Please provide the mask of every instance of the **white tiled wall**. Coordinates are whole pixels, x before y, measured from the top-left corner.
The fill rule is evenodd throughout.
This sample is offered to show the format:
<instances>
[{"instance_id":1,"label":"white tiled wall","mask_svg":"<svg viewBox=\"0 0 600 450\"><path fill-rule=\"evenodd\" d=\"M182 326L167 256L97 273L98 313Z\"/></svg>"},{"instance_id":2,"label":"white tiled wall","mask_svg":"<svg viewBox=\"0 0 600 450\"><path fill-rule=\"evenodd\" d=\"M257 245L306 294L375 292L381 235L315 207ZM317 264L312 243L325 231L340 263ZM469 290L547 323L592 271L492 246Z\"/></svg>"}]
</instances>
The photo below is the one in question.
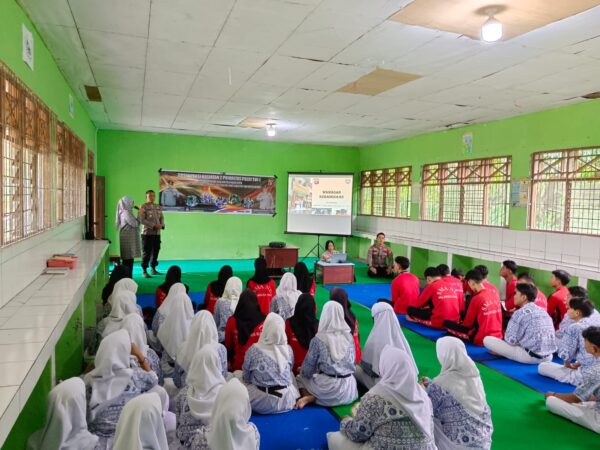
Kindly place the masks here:
<instances>
[{"instance_id":1,"label":"white tiled wall","mask_svg":"<svg viewBox=\"0 0 600 450\"><path fill-rule=\"evenodd\" d=\"M384 232L388 241L455 254L496 261L511 259L522 265L545 270L553 270L560 267L574 275L590 279L600 279L600 237L593 237L533 231L519 231L507 229L465 225L363 216L356 216L354 223L354 235L374 238L377 232Z\"/></svg>"}]
</instances>

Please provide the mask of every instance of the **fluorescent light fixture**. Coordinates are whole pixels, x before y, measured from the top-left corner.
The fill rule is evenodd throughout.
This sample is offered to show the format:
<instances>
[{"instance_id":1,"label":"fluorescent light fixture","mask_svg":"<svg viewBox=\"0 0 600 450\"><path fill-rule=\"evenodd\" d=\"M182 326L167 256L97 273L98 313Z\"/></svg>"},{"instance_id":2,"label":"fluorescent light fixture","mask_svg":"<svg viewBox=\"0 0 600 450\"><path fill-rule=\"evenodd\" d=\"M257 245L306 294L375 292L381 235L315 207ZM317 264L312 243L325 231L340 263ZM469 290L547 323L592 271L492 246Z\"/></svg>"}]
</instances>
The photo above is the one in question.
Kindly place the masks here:
<instances>
[{"instance_id":1,"label":"fluorescent light fixture","mask_svg":"<svg viewBox=\"0 0 600 450\"><path fill-rule=\"evenodd\" d=\"M489 18L483 25L481 29L481 36L483 41L490 42L495 42L501 39L503 34L503 30L502 23L495 18L493 14L490 14Z\"/></svg>"},{"instance_id":2,"label":"fluorescent light fixture","mask_svg":"<svg viewBox=\"0 0 600 450\"><path fill-rule=\"evenodd\" d=\"M276 134L275 124L274 124L271 123L266 125L266 135L269 137L274 137Z\"/></svg>"}]
</instances>

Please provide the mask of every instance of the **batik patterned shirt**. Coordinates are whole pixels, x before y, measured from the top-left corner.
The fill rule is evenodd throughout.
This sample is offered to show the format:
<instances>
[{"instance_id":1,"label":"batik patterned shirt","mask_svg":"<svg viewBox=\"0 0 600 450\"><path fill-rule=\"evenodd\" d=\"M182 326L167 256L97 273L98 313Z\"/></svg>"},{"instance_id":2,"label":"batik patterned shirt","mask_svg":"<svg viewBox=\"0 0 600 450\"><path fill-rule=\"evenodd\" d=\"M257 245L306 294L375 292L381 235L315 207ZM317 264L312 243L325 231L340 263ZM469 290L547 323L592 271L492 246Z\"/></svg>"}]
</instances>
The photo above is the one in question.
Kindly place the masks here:
<instances>
[{"instance_id":1,"label":"batik patterned shirt","mask_svg":"<svg viewBox=\"0 0 600 450\"><path fill-rule=\"evenodd\" d=\"M152 203L144 203L140 208L138 212L138 219L143 226L142 233L144 235L160 235L160 230L154 230L154 225L164 225L164 219L162 209L159 205Z\"/></svg>"},{"instance_id":2,"label":"batik patterned shirt","mask_svg":"<svg viewBox=\"0 0 600 450\"><path fill-rule=\"evenodd\" d=\"M592 315L582 319L566 327L562 337L559 341L558 354L559 358L569 361L575 360L583 367L599 364L600 361L585 351L584 339L581 332L591 326L600 326L600 315Z\"/></svg>"},{"instance_id":3,"label":"batik patterned shirt","mask_svg":"<svg viewBox=\"0 0 600 450\"><path fill-rule=\"evenodd\" d=\"M301 368L300 372L303 377L309 378L318 373L324 373L328 375L342 375L353 374L355 370L355 351L354 342L350 339L347 352L339 362L334 362L330 355L327 345L316 336L310 341L309 349Z\"/></svg>"},{"instance_id":4,"label":"batik patterned shirt","mask_svg":"<svg viewBox=\"0 0 600 450\"><path fill-rule=\"evenodd\" d=\"M192 450L215 450L210 448L208 444L207 437L208 428L206 427L199 428L191 441L189 448ZM249 422L248 424L253 430L255 434L255 438L257 444L255 449L243 449L246 450L260 450L260 435L258 430L253 423Z\"/></svg>"},{"instance_id":5,"label":"batik patterned shirt","mask_svg":"<svg viewBox=\"0 0 600 450\"><path fill-rule=\"evenodd\" d=\"M375 244L368 248L367 262L368 266L377 267L387 267L391 268L393 265L393 254L392 250L388 247L384 245L379 245Z\"/></svg>"},{"instance_id":6,"label":"batik patterned shirt","mask_svg":"<svg viewBox=\"0 0 600 450\"><path fill-rule=\"evenodd\" d=\"M289 386L292 384L293 352L290 346L288 345L289 358L288 359L289 365L281 372L276 361L265 354L255 344L250 347L246 354L242 368L243 374L243 381L248 384L265 387L274 386Z\"/></svg>"},{"instance_id":7,"label":"batik patterned shirt","mask_svg":"<svg viewBox=\"0 0 600 450\"><path fill-rule=\"evenodd\" d=\"M272 300L270 306L270 311L275 313L282 317L285 321L293 316L294 312L285 298L280 296L275 296Z\"/></svg>"},{"instance_id":8,"label":"batik patterned shirt","mask_svg":"<svg viewBox=\"0 0 600 450\"><path fill-rule=\"evenodd\" d=\"M554 327L552 320L546 311L536 306L533 302L530 302L523 307L516 310L509 321L504 338L506 342L513 346L518 345L541 356L548 356L555 352L557 349Z\"/></svg>"},{"instance_id":9,"label":"batik patterned shirt","mask_svg":"<svg viewBox=\"0 0 600 450\"><path fill-rule=\"evenodd\" d=\"M177 438L184 448L192 448L192 441L201 428L208 425L193 417L190 410L187 397L187 393L188 389L187 388L180 391L176 397L175 402L175 411L177 424L176 433Z\"/></svg>"},{"instance_id":10,"label":"batik patterned shirt","mask_svg":"<svg viewBox=\"0 0 600 450\"><path fill-rule=\"evenodd\" d=\"M574 394L582 401L589 401L593 395L596 399L595 408L598 414L600 414L600 360L597 359L598 362L582 369L582 383L575 388Z\"/></svg>"},{"instance_id":11,"label":"batik patterned shirt","mask_svg":"<svg viewBox=\"0 0 600 450\"><path fill-rule=\"evenodd\" d=\"M187 384L186 382L187 374L184 368L175 361L175 364L173 374L173 381L176 387L181 389L183 387ZM218 355L220 359L223 377L227 378L228 374L227 367L227 350L223 345L219 344L218 347Z\"/></svg>"},{"instance_id":12,"label":"batik patterned shirt","mask_svg":"<svg viewBox=\"0 0 600 450\"><path fill-rule=\"evenodd\" d=\"M231 300L222 298L219 298L216 303L214 315L214 319L217 327L218 335L218 339L222 344L225 340L225 330L228 319L235 313L231 309Z\"/></svg>"}]
</instances>

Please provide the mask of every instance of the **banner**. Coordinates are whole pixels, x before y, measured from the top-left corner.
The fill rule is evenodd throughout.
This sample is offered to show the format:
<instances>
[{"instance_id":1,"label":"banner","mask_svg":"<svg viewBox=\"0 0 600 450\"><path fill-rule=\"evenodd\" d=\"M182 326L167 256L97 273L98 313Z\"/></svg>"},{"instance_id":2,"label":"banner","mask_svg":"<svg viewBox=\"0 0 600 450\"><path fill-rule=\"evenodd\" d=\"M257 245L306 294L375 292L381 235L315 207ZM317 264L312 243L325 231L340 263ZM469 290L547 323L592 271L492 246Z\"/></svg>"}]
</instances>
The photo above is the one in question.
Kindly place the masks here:
<instances>
[{"instance_id":1,"label":"banner","mask_svg":"<svg viewBox=\"0 0 600 450\"><path fill-rule=\"evenodd\" d=\"M259 176L219 173L187 172L164 170L160 169L159 202L163 211L184 212L226 213L265 215L275 215L276 184L276 176Z\"/></svg>"}]
</instances>

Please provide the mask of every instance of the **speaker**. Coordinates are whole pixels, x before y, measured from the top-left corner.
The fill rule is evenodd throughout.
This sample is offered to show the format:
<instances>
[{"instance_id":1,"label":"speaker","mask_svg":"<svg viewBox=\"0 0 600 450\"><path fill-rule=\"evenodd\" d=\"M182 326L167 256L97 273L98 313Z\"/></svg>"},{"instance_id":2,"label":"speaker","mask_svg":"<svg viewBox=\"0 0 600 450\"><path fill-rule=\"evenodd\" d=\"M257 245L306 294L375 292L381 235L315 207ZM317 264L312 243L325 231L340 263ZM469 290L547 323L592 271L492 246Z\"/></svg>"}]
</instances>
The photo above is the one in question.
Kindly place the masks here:
<instances>
[{"instance_id":1,"label":"speaker","mask_svg":"<svg viewBox=\"0 0 600 450\"><path fill-rule=\"evenodd\" d=\"M286 247L286 243L285 242L281 242L273 241L274 242L270 242L269 245L270 248L282 248Z\"/></svg>"}]
</instances>

